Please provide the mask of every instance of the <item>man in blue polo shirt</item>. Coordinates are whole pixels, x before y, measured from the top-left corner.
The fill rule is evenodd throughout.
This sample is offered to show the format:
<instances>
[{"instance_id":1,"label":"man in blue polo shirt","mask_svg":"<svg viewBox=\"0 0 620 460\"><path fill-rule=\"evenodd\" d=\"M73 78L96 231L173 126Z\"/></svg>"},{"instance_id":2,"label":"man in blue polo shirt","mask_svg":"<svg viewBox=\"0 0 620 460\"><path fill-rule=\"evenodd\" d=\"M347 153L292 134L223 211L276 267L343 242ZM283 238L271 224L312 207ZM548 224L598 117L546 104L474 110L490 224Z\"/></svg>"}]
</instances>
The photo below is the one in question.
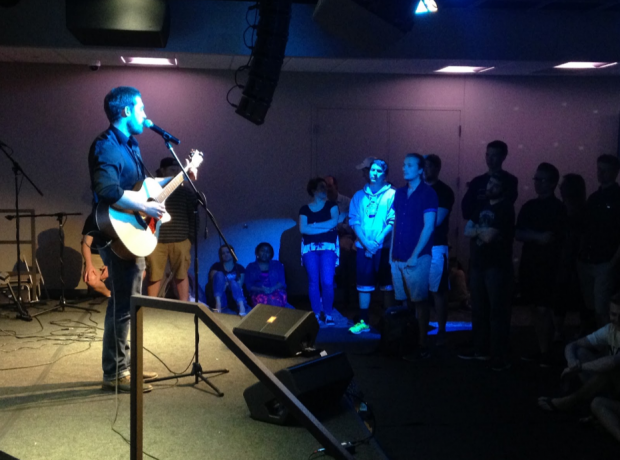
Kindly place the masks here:
<instances>
[{"instance_id":1,"label":"man in blue polo shirt","mask_svg":"<svg viewBox=\"0 0 620 460\"><path fill-rule=\"evenodd\" d=\"M409 185L396 190L394 201L395 220L393 234L391 261L393 284L396 301L410 301L415 305L419 326L419 351L413 358L425 358L429 356L426 340L429 317L428 291L433 241L432 237L435 224L439 198L433 188L423 182L424 158L416 153L408 153L405 158L403 168L404 179Z\"/></svg>"}]
</instances>

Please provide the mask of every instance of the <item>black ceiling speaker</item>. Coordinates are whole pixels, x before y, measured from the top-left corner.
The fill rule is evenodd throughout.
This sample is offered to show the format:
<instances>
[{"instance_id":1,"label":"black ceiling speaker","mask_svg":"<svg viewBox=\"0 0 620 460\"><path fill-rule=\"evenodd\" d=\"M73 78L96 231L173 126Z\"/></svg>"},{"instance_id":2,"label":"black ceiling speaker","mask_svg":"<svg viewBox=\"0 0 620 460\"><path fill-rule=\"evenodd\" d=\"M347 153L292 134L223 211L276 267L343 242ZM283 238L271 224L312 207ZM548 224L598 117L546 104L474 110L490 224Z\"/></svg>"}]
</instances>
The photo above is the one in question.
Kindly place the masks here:
<instances>
[{"instance_id":1,"label":"black ceiling speaker","mask_svg":"<svg viewBox=\"0 0 620 460\"><path fill-rule=\"evenodd\" d=\"M413 27L414 6L417 0L318 0L313 16L314 20L325 30L329 33L345 40L363 50L373 53L379 53L406 35Z\"/></svg>"},{"instance_id":2,"label":"black ceiling speaker","mask_svg":"<svg viewBox=\"0 0 620 460\"><path fill-rule=\"evenodd\" d=\"M243 91L242 97L235 112L259 126L263 123L267 112L270 106L278 81L285 54L288 36L291 13L291 0L260 0L259 5L259 19L256 34L256 41L253 49L248 79Z\"/></svg>"},{"instance_id":3,"label":"black ceiling speaker","mask_svg":"<svg viewBox=\"0 0 620 460\"><path fill-rule=\"evenodd\" d=\"M0 7L11 7L16 6L19 2L19 0L0 0Z\"/></svg>"},{"instance_id":4,"label":"black ceiling speaker","mask_svg":"<svg viewBox=\"0 0 620 460\"><path fill-rule=\"evenodd\" d=\"M66 14L67 28L83 45L130 47L164 48L168 40L170 25L170 14L167 0L66 0Z\"/></svg>"}]
</instances>

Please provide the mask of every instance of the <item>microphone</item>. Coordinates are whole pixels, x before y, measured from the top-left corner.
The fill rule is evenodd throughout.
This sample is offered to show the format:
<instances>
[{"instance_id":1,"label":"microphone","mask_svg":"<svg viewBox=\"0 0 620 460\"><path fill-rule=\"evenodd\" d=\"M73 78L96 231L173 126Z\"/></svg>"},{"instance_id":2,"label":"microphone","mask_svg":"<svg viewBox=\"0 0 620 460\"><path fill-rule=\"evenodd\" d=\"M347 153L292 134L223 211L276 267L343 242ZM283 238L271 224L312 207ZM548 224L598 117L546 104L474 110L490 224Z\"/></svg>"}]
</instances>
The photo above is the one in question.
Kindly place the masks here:
<instances>
[{"instance_id":1,"label":"microphone","mask_svg":"<svg viewBox=\"0 0 620 460\"><path fill-rule=\"evenodd\" d=\"M143 124L146 127L150 129L158 134L163 137L165 141L171 142L177 145L181 142L180 140L156 125L150 120L146 119Z\"/></svg>"}]
</instances>

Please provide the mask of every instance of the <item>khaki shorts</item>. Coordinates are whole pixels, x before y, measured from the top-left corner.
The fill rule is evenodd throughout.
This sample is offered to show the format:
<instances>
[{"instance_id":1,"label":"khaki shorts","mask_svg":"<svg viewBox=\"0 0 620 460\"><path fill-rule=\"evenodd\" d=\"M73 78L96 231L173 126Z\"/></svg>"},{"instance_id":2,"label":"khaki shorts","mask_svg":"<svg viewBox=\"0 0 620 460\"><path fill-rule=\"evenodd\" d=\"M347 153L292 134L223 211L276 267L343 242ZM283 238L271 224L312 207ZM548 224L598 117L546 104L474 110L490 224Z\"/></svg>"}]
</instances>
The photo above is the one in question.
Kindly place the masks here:
<instances>
[{"instance_id":1,"label":"khaki shorts","mask_svg":"<svg viewBox=\"0 0 620 460\"><path fill-rule=\"evenodd\" d=\"M161 243L157 244L155 251L150 255L146 257L146 268L149 279L152 282L160 281L164 276L167 262L170 261L171 270L175 279L182 280L187 278L187 273L191 264L191 242L187 239L181 242L169 243Z\"/></svg>"},{"instance_id":2,"label":"khaki shorts","mask_svg":"<svg viewBox=\"0 0 620 460\"><path fill-rule=\"evenodd\" d=\"M425 255L418 258L417 264L413 267L406 266L401 268L392 261L391 265L393 285L396 300L405 300L409 299L414 302L425 300L428 298L429 286L429 278L431 262L431 255Z\"/></svg>"}]
</instances>

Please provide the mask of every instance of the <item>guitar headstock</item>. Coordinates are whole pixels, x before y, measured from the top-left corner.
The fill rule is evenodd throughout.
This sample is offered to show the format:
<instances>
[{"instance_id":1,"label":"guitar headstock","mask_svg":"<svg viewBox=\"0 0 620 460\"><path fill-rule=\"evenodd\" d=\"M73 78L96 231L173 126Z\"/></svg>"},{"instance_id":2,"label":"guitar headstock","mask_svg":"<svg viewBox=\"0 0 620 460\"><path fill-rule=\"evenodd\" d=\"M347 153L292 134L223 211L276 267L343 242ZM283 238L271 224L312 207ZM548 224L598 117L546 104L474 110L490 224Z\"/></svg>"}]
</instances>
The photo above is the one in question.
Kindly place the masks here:
<instances>
[{"instance_id":1,"label":"guitar headstock","mask_svg":"<svg viewBox=\"0 0 620 460\"><path fill-rule=\"evenodd\" d=\"M198 168L202 162L204 154L200 151L193 148L190 152L189 156L190 160L188 163L187 168L189 169L194 168Z\"/></svg>"}]
</instances>

